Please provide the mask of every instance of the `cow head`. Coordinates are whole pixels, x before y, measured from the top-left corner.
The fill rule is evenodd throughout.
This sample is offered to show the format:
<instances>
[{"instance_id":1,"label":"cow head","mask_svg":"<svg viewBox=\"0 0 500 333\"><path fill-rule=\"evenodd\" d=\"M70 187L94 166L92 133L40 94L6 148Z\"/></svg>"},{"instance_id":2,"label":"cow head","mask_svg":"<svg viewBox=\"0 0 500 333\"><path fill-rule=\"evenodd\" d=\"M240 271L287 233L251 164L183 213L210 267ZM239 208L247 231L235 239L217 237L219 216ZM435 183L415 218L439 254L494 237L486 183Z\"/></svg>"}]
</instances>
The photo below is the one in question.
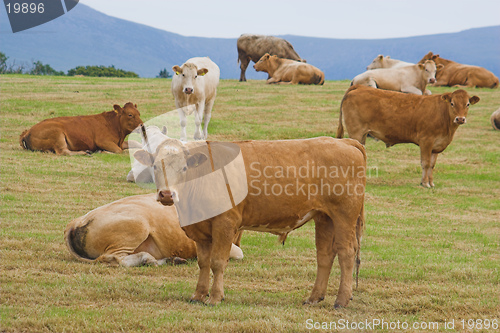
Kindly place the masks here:
<instances>
[{"instance_id":1,"label":"cow head","mask_svg":"<svg viewBox=\"0 0 500 333\"><path fill-rule=\"evenodd\" d=\"M257 63L253 66L256 71L260 71L267 72L269 71L269 63L271 56L268 52L261 57Z\"/></svg>"},{"instance_id":2,"label":"cow head","mask_svg":"<svg viewBox=\"0 0 500 333\"><path fill-rule=\"evenodd\" d=\"M140 113L137 108L137 104L129 102L124 105L123 108L116 104L113 106L114 110L118 115L121 129L125 136L129 134L141 124L143 123L140 117Z\"/></svg>"},{"instance_id":3,"label":"cow head","mask_svg":"<svg viewBox=\"0 0 500 333\"><path fill-rule=\"evenodd\" d=\"M191 63L185 63L180 67L176 65L171 68L175 73L176 77L181 79L182 90L185 94L189 95L195 92L194 89L195 89L196 81L199 76L203 76L208 73L208 69L204 68L198 69L197 66Z\"/></svg>"},{"instance_id":4,"label":"cow head","mask_svg":"<svg viewBox=\"0 0 500 333\"><path fill-rule=\"evenodd\" d=\"M372 62L370 65L368 65L366 69L369 70L380 68L383 68L383 64L384 56L382 55L378 55ZM390 58L390 56L387 56L387 58Z\"/></svg>"},{"instance_id":5,"label":"cow head","mask_svg":"<svg viewBox=\"0 0 500 333\"><path fill-rule=\"evenodd\" d=\"M436 75L437 71L442 69L445 67L442 65L437 65L437 67L435 62L431 60L427 60L422 64L418 64L419 69L422 71L422 78L425 80L426 84L432 84L436 82Z\"/></svg>"},{"instance_id":6,"label":"cow head","mask_svg":"<svg viewBox=\"0 0 500 333\"><path fill-rule=\"evenodd\" d=\"M423 63L427 60L432 60L433 54L434 56L433 52L429 51L431 52L429 52L417 63Z\"/></svg>"},{"instance_id":7,"label":"cow head","mask_svg":"<svg viewBox=\"0 0 500 333\"><path fill-rule=\"evenodd\" d=\"M186 181L187 177L187 173L189 169L196 168L206 162L209 158L203 153L199 153L191 154L185 145L179 140L169 138L159 145L155 153L151 154L145 150L139 150L134 153L135 159L142 164L153 168L154 172L154 177L157 189L157 200L164 205L170 206L179 200L179 196L173 187Z\"/></svg>"},{"instance_id":8,"label":"cow head","mask_svg":"<svg viewBox=\"0 0 500 333\"><path fill-rule=\"evenodd\" d=\"M453 123L457 125L461 125L466 123L466 118L470 105L473 105L479 102L480 98L476 96L469 97L468 93L464 90L455 90L453 93L446 93L441 95L441 99L448 103L448 108L450 115L451 119L453 119Z\"/></svg>"}]
</instances>

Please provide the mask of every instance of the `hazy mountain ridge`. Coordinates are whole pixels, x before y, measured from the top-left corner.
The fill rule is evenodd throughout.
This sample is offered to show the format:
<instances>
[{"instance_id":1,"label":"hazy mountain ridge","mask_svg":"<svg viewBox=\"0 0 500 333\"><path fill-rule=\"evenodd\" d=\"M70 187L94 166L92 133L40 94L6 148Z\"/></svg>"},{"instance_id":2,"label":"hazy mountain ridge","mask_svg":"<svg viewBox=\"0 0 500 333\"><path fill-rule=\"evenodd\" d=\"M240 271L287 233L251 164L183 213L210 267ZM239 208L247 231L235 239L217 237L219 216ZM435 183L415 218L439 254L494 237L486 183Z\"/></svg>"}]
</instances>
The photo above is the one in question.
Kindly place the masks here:
<instances>
[{"instance_id":1,"label":"hazy mountain ridge","mask_svg":"<svg viewBox=\"0 0 500 333\"><path fill-rule=\"evenodd\" d=\"M118 68L138 73L142 77L154 77L164 68L170 71L173 65L181 64L190 57L199 56L208 56L220 66L222 78L239 78L240 69L237 61L236 38L216 38L188 37L105 15L82 4L78 4L75 8L62 17L38 27L22 32L12 34L4 6L0 11L0 50L18 63L39 60L46 64L50 64L54 69L66 71L80 65L114 65ZM403 38L371 40L336 39L294 36L290 35L282 36L291 42L298 54L310 63L324 71L327 80L349 79L364 71L367 65L379 54L390 55L394 58L417 63L428 51L439 53L442 57L463 63L481 66L500 76L500 26L466 30L462 32ZM254 72L251 64L247 70L247 79L266 79L267 74Z\"/></svg>"}]
</instances>

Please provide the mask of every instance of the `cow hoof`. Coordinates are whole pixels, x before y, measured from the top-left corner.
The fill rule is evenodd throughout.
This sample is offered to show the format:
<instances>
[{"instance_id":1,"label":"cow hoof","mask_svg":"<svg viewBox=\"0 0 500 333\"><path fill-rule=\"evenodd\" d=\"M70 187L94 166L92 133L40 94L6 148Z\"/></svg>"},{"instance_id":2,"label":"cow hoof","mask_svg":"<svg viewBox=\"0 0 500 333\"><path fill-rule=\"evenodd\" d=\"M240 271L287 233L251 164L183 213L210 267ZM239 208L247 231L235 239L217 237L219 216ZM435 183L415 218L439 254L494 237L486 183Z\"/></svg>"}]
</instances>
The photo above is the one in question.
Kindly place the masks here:
<instances>
[{"instance_id":1,"label":"cow hoof","mask_svg":"<svg viewBox=\"0 0 500 333\"><path fill-rule=\"evenodd\" d=\"M320 297L316 299L312 299L310 298L302 303L304 304L302 305L311 305L316 304L324 300L324 297Z\"/></svg>"},{"instance_id":2,"label":"cow hoof","mask_svg":"<svg viewBox=\"0 0 500 333\"><path fill-rule=\"evenodd\" d=\"M86 150L85 153L87 156L92 156L92 154L93 152L89 150Z\"/></svg>"},{"instance_id":3,"label":"cow hoof","mask_svg":"<svg viewBox=\"0 0 500 333\"><path fill-rule=\"evenodd\" d=\"M428 184L430 183L422 183L420 185L423 187L428 188L432 187Z\"/></svg>"},{"instance_id":4,"label":"cow hoof","mask_svg":"<svg viewBox=\"0 0 500 333\"><path fill-rule=\"evenodd\" d=\"M336 309L336 310L344 308L345 307L339 304L335 303L334 305L334 309Z\"/></svg>"},{"instance_id":5,"label":"cow hoof","mask_svg":"<svg viewBox=\"0 0 500 333\"><path fill-rule=\"evenodd\" d=\"M219 305L223 300L224 302L224 297L221 299L220 300L214 299L211 297L210 296L206 303L207 306L215 306Z\"/></svg>"}]
</instances>

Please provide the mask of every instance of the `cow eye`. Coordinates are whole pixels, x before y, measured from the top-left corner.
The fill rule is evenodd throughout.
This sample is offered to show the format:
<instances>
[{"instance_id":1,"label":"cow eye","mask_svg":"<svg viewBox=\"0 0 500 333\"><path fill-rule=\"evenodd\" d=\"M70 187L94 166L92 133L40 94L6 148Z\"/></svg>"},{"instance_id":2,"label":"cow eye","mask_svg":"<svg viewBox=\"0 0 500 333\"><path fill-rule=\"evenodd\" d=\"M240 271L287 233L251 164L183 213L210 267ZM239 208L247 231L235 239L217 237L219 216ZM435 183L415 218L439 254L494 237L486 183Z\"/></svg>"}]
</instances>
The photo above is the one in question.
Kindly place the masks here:
<instances>
[{"instance_id":1,"label":"cow eye","mask_svg":"<svg viewBox=\"0 0 500 333\"><path fill-rule=\"evenodd\" d=\"M196 80L197 76L196 74L194 78L195 78Z\"/></svg>"},{"instance_id":2,"label":"cow eye","mask_svg":"<svg viewBox=\"0 0 500 333\"><path fill-rule=\"evenodd\" d=\"M470 105L470 103L467 103L466 107L469 107Z\"/></svg>"},{"instance_id":3,"label":"cow eye","mask_svg":"<svg viewBox=\"0 0 500 333\"><path fill-rule=\"evenodd\" d=\"M451 101L451 106L454 107L454 103L452 102Z\"/></svg>"},{"instance_id":4,"label":"cow eye","mask_svg":"<svg viewBox=\"0 0 500 333\"><path fill-rule=\"evenodd\" d=\"M186 165L183 169L184 172L187 171L187 167Z\"/></svg>"},{"instance_id":5,"label":"cow eye","mask_svg":"<svg viewBox=\"0 0 500 333\"><path fill-rule=\"evenodd\" d=\"M182 74L183 77L186 77L184 76L186 75Z\"/></svg>"},{"instance_id":6,"label":"cow eye","mask_svg":"<svg viewBox=\"0 0 500 333\"><path fill-rule=\"evenodd\" d=\"M130 117L130 118L134 116L131 114L129 114L128 117Z\"/></svg>"}]
</instances>

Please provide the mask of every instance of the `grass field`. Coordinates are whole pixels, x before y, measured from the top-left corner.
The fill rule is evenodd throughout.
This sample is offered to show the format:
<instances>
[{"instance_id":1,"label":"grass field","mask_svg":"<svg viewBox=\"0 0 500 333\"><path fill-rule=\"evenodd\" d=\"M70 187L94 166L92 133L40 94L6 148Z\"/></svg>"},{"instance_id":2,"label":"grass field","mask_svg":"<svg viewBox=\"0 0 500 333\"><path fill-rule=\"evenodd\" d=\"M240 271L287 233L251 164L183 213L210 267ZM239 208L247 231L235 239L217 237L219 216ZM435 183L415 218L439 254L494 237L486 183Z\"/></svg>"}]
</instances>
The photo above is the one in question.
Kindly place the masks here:
<instances>
[{"instance_id":1,"label":"grass field","mask_svg":"<svg viewBox=\"0 0 500 333\"><path fill-rule=\"evenodd\" d=\"M310 223L290 234L283 248L271 234L245 232L242 242L244 260L230 263L225 273L225 301L217 308L188 303L199 275L196 260L182 266L127 268L81 263L71 257L63 242L63 230L70 220L111 201L148 191L125 181L130 165L128 153L65 157L22 150L18 142L20 133L43 119L60 116L93 114L111 110L113 104L137 103L144 121L174 109L169 80L15 76L1 76L1 123L0 332L294 332L323 331L430 332L495 331L494 323L500 324L500 132L494 132L489 122L490 114L500 106L500 89L468 89L469 93L480 96L481 102L471 107L467 123L459 128L452 143L438 159L435 173L435 189L425 189L419 186L421 176L418 146L399 145L386 149L383 143L369 140L366 145L370 172L366 192L366 231L363 239L359 285L349 306L339 310L332 309L339 282L339 264L334 263L326 299L315 306L302 306L312 289L316 273L314 237L314 224ZM335 136L340 102L349 82L327 81L324 86L268 86L262 81L239 82L225 79L220 84L209 130L211 140L308 138L322 135ZM366 329L341 330L344 322L370 324ZM337 323L337 329L314 329L324 323ZM430 88L435 93L448 92L454 88ZM399 320L401 330L393 329ZM447 329L452 322L456 329Z\"/></svg>"}]
</instances>

